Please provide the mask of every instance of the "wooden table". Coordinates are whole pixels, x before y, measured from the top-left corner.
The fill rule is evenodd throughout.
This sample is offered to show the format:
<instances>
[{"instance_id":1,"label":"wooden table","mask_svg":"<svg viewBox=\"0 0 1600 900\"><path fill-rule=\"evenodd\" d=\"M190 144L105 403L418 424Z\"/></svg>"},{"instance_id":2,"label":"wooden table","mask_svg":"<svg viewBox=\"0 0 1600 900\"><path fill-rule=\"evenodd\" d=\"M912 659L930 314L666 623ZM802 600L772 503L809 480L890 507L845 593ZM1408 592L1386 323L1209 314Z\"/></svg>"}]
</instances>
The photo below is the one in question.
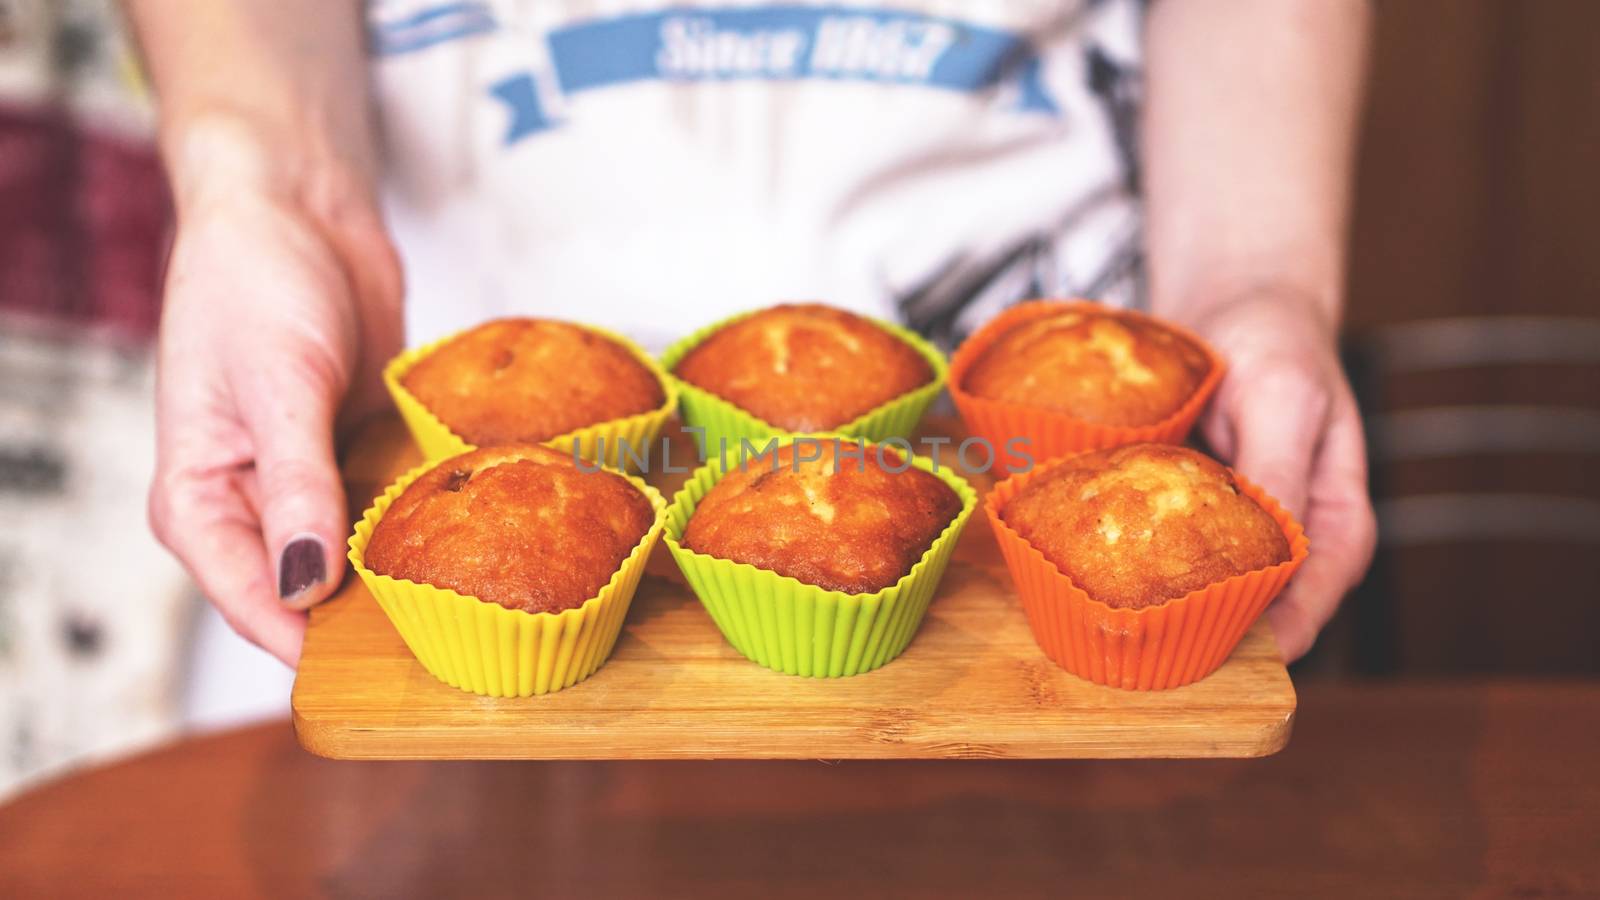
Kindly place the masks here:
<instances>
[{"instance_id":1,"label":"wooden table","mask_svg":"<svg viewBox=\"0 0 1600 900\"><path fill-rule=\"evenodd\" d=\"M299 750L286 722L197 740L48 785L0 808L0 896L119 896L149 894L249 897L481 894L816 897L885 892L924 896L1126 894L1164 896L1564 896L1600 894L1600 787L1594 762L1600 742L1600 683L1339 685L1303 684L1296 737L1282 754L1263 760L1126 761L672 762L332 762Z\"/></svg>"}]
</instances>

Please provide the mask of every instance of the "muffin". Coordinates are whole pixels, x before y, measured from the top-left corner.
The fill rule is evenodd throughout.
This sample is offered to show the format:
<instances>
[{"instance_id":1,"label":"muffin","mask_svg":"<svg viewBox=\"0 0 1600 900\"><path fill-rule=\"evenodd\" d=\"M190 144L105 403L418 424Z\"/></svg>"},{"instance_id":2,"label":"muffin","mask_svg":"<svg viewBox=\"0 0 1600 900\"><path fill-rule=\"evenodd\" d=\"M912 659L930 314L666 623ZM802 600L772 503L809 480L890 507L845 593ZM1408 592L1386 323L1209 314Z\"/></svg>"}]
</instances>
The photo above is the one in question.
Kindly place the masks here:
<instances>
[{"instance_id":1,"label":"muffin","mask_svg":"<svg viewBox=\"0 0 1600 900\"><path fill-rule=\"evenodd\" d=\"M491 321L456 336L415 362L400 380L405 389L460 438L473 445L540 443L587 426L650 412L663 406L666 396L659 378L627 346L602 334L565 322L528 318L510 318Z\"/></svg>"},{"instance_id":2,"label":"muffin","mask_svg":"<svg viewBox=\"0 0 1600 900\"><path fill-rule=\"evenodd\" d=\"M801 462L795 463L797 444L788 444L734 467L697 503L680 542L687 549L720 559L744 563L829 590L853 594L871 593L894 585L907 574L963 508L961 497L938 477L914 467L890 447L865 448L859 443L831 439L798 445Z\"/></svg>"},{"instance_id":3,"label":"muffin","mask_svg":"<svg viewBox=\"0 0 1600 900\"><path fill-rule=\"evenodd\" d=\"M821 304L783 304L723 326L690 350L673 368L674 375L784 430L794 432L821 431L837 428L898 397L932 382L936 376L928 360L908 343L866 318Z\"/></svg>"},{"instance_id":4,"label":"muffin","mask_svg":"<svg viewBox=\"0 0 1600 900\"><path fill-rule=\"evenodd\" d=\"M1075 304L1061 305L1056 312L1024 318L992 342L962 375L960 387L975 397L1063 414L1106 426L1131 427L1154 425L1175 414L1200 388L1212 368L1207 353L1191 339L1147 317Z\"/></svg>"},{"instance_id":5,"label":"muffin","mask_svg":"<svg viewBox=\"0 0 1600 900\"><path fill-rule=\"evenodd\" d=\"M1199 452L1169 444L1138 444L1071 457L1032 479L1005 503L999 518L1060 569L1091 598L1112 607L1137 609L1158 605L1234 576L1272 566L1290 559L1290 549L1282 529L1267 511L1242 493L1229 470Z\"/></svg>"},{"instance_id":6,"label":"muffin","mask_svg":"<svg viewBox=\"0 0 1600 900\"><path fill-rule=\"evenodd\" d=\"M378 521L364 553L364 565L374 573L434 586L528 613L556 612L581 606L599 593L650 529L656 514L647 498L619 474L579 469L568 453L537 445L513 445L476 450L441 462L405 488Z\"/></svg>"}]
</instances>

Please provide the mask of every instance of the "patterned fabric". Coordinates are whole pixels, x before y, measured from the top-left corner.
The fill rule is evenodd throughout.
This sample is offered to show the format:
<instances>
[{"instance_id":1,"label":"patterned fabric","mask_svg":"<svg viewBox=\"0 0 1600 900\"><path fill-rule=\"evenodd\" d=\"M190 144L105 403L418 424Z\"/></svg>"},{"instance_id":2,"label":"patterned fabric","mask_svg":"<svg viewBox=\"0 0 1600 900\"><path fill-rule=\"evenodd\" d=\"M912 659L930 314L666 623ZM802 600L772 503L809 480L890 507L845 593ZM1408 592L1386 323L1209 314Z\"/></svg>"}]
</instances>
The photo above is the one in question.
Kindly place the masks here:
<instances>
[{"instance_id":1,"label":"patterned fabric","mask_svg":"<svg viewBox=\"0 0 1600 900\"><path fill-rule=\"evenodd\" d=\"M148 141L150 118L109 2L0 0L0 795L65 765L118 753L167 737L177 725L182 637L194 607L182 572L148 534L143 498L153 463L151 339L157 319L160 254L170 215L160 171Z\"/></svg>"},{"instance_id":2,"label":"patterned fabric","mask_svg":"<svg viewBox=\"0 0 1600 900\"><path fill-rule=\"evenodd\" d=\"M152 370L147 345L92 339L71 330L0 318L0 520L0 706L0 795L20 781L70 763L122 752L169 735L178 723L178 689L186 624L194 609L184 574L148 533L143 498L153 463Z\"/></svg>"},{"instance_id":3,"label":"patterned fabric","mask_svg":"<svg viewBox=\"0 0 1600 900\"><path fill-rule=\"evenodd\" d=\"M18 312L112 331L137 341L152 337L157 319L162 240L171 218L163 178L150 141L153 121L129 47L121 34L109 0L0 0L0 198L0 311Z\"/></svg>"}]
</instances>

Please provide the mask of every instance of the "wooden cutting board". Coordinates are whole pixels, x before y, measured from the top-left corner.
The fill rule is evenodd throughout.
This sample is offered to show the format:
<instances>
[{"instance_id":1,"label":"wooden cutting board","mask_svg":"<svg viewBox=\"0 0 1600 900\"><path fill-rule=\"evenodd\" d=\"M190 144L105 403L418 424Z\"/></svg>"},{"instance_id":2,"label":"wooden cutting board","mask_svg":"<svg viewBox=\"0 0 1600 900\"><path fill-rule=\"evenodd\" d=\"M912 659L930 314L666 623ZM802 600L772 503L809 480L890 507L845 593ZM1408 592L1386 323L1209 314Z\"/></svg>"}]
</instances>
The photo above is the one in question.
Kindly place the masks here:
<instances>
[{"instance_id":1,"label":"wooden cutting board","mask_svg":"<svg viewBox=\"0 0 1600 900\"><path fill-rule=\"evenodd\" d=\"M1252 757L1272 754L1287 744L1297 697L1265 622L1257 622L1222 669L1197 684L1165 692L1133 692L1093 685L1058 668L1036 647L981 509L973 516L922 626L904 655L875 672L845 679L811 679L775 673L746 660L725 642L660 547L642 583L612 657L592 678L564 691L525 699L483 699L438 682L419 665L358 579L351 575L336 596L313 610L292 699L295 729L302 747L322 756L353 759L1002 758ZM421 459L396 418L375 423L353 445L344 465L354 518L385 485ZM926 433L958 436L951 420L929 420ZM674 459L692 458L692 445L674 431ZM670 482L651 477L669 496L685 476ZM974 476L980 496L993 482Z\"/></svg>"}]
</instances>

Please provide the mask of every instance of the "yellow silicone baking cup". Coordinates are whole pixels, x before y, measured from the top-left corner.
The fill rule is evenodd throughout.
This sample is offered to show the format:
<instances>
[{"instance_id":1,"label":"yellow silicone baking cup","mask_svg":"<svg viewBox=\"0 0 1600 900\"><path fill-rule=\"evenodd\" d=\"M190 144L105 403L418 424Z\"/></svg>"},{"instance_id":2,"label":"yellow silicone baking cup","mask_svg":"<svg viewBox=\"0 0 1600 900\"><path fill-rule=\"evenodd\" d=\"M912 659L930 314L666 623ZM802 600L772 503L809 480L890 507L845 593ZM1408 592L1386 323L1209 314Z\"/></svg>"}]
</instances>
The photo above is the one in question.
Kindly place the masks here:
<instances>
[{"instance_id":1,"label":"yellow silicone baking cup","mask_svg":"<svg viewBox=\"0 0 1600 900\"><path fill-rule=\"evenodd\" d=\"M667 376L655 359L625 337L595 326L578 325L619 343L650 369L662 386L665 397L662 406L648 412L598 423L549 439L545 444L570 453L575 442L579 444L578 452L584 459L618 469L638 470L634 461L653 445L665 423L678 408L678 380ZM384 367L383 380L412 436L428 461L435 462L476 448L455 433L406 388L401 381L410 368L439 347L457 337L458 333L397 355ZM635 452L626 458L622 451L624 444ZM600 459L603 444L605 459Z\"/></svg>"},{"instance_id":2,"label":"yellow silicone baking cup","mask_svg":"<svg viewBox=\"0 0 1600 900\"><path fill-rule=\"evenodd\" d=\"M731 453L739 451L741 438L759 443L768 438L793 434L708 391L682 380L672 373L677 364L695 347L719 330L763 311L758 309L740 313L700 329L669 346L662 354L661 364L681 396L681 416L686 426L704 428L704 446L708 456L715 456L723 440ZM879 442L892 437L909 438L928 407L943 388L947 377L948 363L941 352L916 332L869 317L870 322L910 345L928 362L935 375L930 382L895 398L828 432Z\"/></svg>"},{"instance_id":3,"label":"yellow silicone baking cup","mask_svg":"<svg viewBox=\"0 0 1600 900\"><path fill-rule=\"evenodd\" d=\"M624 476L647 497L656 513L651 527L599 593L579 606L556 613L515 610L447 589L375 573L364 565L364 554L377 524L399 493L434 465L426 463L414 468L390 485L356 523L347 555L363 582L424 668L446 685L489 697L525 697L562 690L586 679L604 663L612 651L649 556L663 534L667 505L661 494L636 477Z\"/></svg>"},{"instance_id":4,"label":"yellow silicone baking cup","mask_svg":"<svg viewBox=\"0 0 1600 900\"><path fill-rule=\"evenodd\" d=\"M692 589L728 642L750 660L775 671L811 677L842 677L864 673L885 665L906 649L922 621L961 534L977 503L976 491L948 467L935 468L929 460L903 453L916 467L935 475L959 494L962 508L908 573L895 584L871 594L850 594L826 589L750 565L717 558L685 548L680 541L697 504L720 479L739 465L736 451L725 462L715 457L697 470L668 507L664 542ZM784 446L799 438L825 435L780 437L775 445Z\"/></svg>"}]
</instances>

